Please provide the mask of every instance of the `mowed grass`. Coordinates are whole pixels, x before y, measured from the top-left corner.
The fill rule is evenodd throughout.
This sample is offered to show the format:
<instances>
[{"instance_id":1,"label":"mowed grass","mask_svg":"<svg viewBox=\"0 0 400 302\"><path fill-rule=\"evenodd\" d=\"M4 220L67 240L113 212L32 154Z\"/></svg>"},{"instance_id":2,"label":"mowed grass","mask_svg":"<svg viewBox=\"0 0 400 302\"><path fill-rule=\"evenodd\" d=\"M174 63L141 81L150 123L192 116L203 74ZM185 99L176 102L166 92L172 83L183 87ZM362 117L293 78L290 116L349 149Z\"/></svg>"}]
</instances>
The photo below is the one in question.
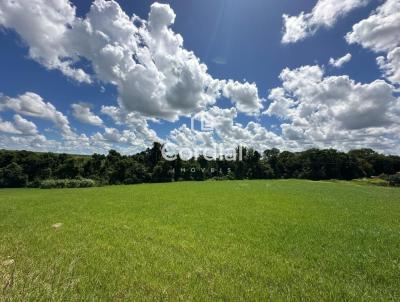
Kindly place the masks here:
<instances>
[{"instance_id":1,"label":"mowed grass","mask_svg":"<svg viewBox=\"0 0 400 302\"><path fill-rule=\"evenodd\" d=\"M352 182L268 181L194 182L61 190L10 189L0 190L0 264L1 300L25 301L74 300L110 301L151 300L174 301L254 301L395 301L400 299L400 189L357 185ZM63 223L59 229L51 228L54 223Z\"/></svg>"}]
</instances>

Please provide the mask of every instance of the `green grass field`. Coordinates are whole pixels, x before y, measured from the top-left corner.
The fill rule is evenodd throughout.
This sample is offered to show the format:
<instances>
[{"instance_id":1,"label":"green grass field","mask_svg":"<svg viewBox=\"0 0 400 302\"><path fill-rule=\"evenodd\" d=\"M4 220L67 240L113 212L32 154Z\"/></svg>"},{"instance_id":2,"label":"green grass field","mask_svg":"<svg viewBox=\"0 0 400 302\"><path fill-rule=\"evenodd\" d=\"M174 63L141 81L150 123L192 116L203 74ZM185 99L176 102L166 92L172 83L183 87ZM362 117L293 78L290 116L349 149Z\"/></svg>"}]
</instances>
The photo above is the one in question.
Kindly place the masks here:
<instances>
[{"instance_id":1,"label":"green grass field","mask_svg":"<svg viewBox=\"0 0 400 302\"><path fill-rule=\"evenodd\" d=\"M59 190L13 189L0 190L0 264L1 300L26 301L77 300L109 301L113 300L220 301L269 301L395 301L400 299L400 189L335 182L285 181L268 181L196 182ZM56 223L63 223L57 230L51 226Z\"/></svg>"}]
</instances>

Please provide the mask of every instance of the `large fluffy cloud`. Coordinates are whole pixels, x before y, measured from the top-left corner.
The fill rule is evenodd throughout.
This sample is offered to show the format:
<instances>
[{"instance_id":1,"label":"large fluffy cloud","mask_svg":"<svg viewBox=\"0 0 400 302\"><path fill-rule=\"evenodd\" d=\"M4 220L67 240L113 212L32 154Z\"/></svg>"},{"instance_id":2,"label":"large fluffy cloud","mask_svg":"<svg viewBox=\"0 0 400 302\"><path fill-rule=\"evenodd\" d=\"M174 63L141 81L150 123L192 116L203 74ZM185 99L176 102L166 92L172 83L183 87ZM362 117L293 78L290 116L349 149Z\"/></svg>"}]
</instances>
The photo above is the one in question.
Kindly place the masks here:
<instances>
[{"instance_id":1,"label":"large fluffy cloud","mask_svg":"<svg viewBox=\"0 0 400 302\"><path fill-rule=\"evenodd\" d=\"M282 40L283 43L293 43L304 39L307 37L311 36L321 27L329 28L333 26L339 18L344 16L355 9L366 5L370 0L343 0L339 1L335 0L318 0L317 4L310 13L301 12L298 16L291 16L285 15L283 16L284 22L284 34Z\"/></svg>"},{"instance_id":2,"label":"large fluffy cloud","mask_svg":"<svg viewBox=\"0 0 400 302\"><path fill-rule=\"evenodd\" d=\"M252 84L214 79L207 71L207 67L193 53L183 47L183 38L178 34L174 33L170 27L174 23L175 14L169 5L156 3L152 4L148 20L143 20L136 16L130 17L124 12L116 1L95 0L85 18L78 18L75 13L75 7L67 0L54 0L50 2L43 0L3 0L0 5L0 25L16 30L29 47L30 56L48 68L56 68L81 82L90 82L92 77L117 86L120 106L127 111L140 113L147 117L154 117L174 121L183 115L187 116L205 109L208 105L213 105L224 90L226 96L230 96L240 112L252 114L257 113L261 107L257 89ZM81 56L90 61L95 74L90 76L82 70L75 67Z\"/></svg>"},{"instance_id":3,"label":"large fluffy cloud","mask_svg":"<svg viewBox=\"0 0 400 302\"><path fill-rule=\"evenodd\" d=\"M376 11L367 18L354 25L352 31L347 34L346 38L349 43L356 43L361 44L364 48L368 48L376 52L390 51L400 44L400 0L386 0Z\"/></svg>"},{"instance_id":4,"label":"large fluffy cloud","mask_svg":"<svg viewBox=\"0 0 400 302\"><path fill-rule=\"evenodd\" d=\"M324 70L318 66L304 66L295 70L285 69L281 74L282 86L272 90L269 97L271 103L265 114L272 116L277 116L283 120L282 133L284 139L298 142L303 146L332 147L343 149L372 146L380 150L385 150L391 152L400 152L397 148L400 111L400 100L394 94L394 87L381 80L366 84L358 83L346 76L324 76Z\"/></svg>"},{"instance_id":5,"label":"large fluffy cloud","mask_svg":"<svg viewBox=\"0 0 400 302\"><path fill-rule=\"evenodd\" d=\"M294 70L286 69L281 73L282 86L271 90L269 97L271 102L264 114L282 119L281 132L268 130L258 121L250 121L243 125L237 122L239 112L256 117L263 108L264 103L255 84L227 79L214 79L196 55L184 47L183 38L172 30L176 15L169 5L154 3L146 20L135 16L128 16L114 0L94 0L86 16L78 17L72 4L67 0L2 0L0 4L0 26L15 30L28 47L30 57L47 68L60 70L63 74L80 82L89 83L100 82L117 86L119 104L101 107L104 120L93 113L87 104L72 104L72 113L79 121L104 128L92 135L78 134L73 131L66 116L38 95L31 92L15 97L0 97L0 109L15 112L14 120L0 122L0 147L29 146L33 149L80 153L103 152L113 147L131 153L145 148L154 141L163 141L150 126L151 122L177 121L180 117L193 115L208 120L214 126L214 131L207 132L195 130L184 125L172 131L165 141L181 146L214 147L219 144L232 148L240 144L251 146L259 150L274 147L286 149L302 149L313 146L346 149L361 147L373 147L379 150L398 153L399 129L399 100L394 94L394 88L380 79L371 83L358 83L346 76L327 76L320 66L305 66ZM388 0L367 19L355 25L347 40L384 54L377 59L387 78L394 83L399 81L398 0ZM285 43L295 42L313 34L321 27L332 27L338 18L365 4L369 0L319 0L311 12L292 17L285 16ZM26 117L45 119L53 122L65 141L48 140ZM216 102L221 97L230 98L234 107L226 109L218 108ZM340 67L351 58L347 56L331 61L333 66ZM85 66L87 61L92 65L86 71L76 66ZM115 125L106 125L111 120Z\"/></svg>"},{"instance_id":6,"label":"large fluffy cloud","mask_svg":"<svg viewBox=\"0 0 400 302\"><path fill-rule=\"evenodd\" d=\"M262 102L264 101L259 98L258 88L257 88L256 84L244 83L245 84L231 80L224 83L223 88L223 95L233 101L238 111L246 113L250 115L254 114L257 115L263 107Z\"/></svg>"},{"instance_id":7,"label":"large fluffy cloud","mask_svg":"<svg viewBox=\"0 0 400 302\"><path fill-rule=\"evenodd\" d=\"M378 53L384 53L387 58L380 56L378 59L378 63L381 68L388 79L394 83L400 84L399 64L400 60L400 0L386 0L376 11L367 18L354 25L351 32L346 35L346 38L349 43L357 43L368 49Z\"/></svg>"},{"instance_id":8,"label":"large fluffy cloud","mask_svg":"<svg viewBox=\"0 0 400 302\"><path fill-rule=\"evenodd\" d=\"M90 77L81 69L71 67L77 58L66 51L64 46L66 33L73 22L75 22L75 8L68 1L60 0L33 0L25 1L3 0L0 3L0 25L9 28L15 29L29 47L29 54L31 58L37 61L49 69L58 69L66 75L75 79L81 82L91 82Z\"/></svg>"}]
</instances>

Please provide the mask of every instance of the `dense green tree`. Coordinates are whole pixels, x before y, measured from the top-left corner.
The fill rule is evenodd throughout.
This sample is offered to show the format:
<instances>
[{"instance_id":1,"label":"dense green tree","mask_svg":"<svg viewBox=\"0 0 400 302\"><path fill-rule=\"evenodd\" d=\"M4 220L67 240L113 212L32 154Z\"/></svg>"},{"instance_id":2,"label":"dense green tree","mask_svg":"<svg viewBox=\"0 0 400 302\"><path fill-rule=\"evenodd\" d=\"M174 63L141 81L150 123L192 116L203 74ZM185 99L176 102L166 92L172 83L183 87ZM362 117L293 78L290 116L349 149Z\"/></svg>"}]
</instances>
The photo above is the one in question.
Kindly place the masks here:
<instances>
[{"instance_id":1,"label":"dense green tree","mask_svg":"<svg viewBox=\"0 0 400 302\"><path fill-rule=\"evenodd\" d=\"M144 165L135 161L131 159L127 160L127 165L125 171L125 178L124 183L127 184L141 183L145 182L149 182L151 178L151 176Z\"/></svg>"},{"instance_id":2,"label":"dense green tree","mask_svg":"<svg viewBox=\"0 0 400 302\"><path fill-rule=\"evenodd\" d=\"M170 182L174 180L174 172L173 167L170 162L168 162L164 160L160 161L158 161L158 162L154 168L151 175L153 183L154 182Z\"/></svg>"},{"instance_id":3,"label":"dense green tree","mask_svg":"<svg viewBox=\"0 0 400 302\"><path fill-rule=\"evenodd\" d=\"M105 155L93 154L90 159L85 162L83 166L83 172L85 177L88 178L97 179L101 179L101 177L100 176L105 174L105 163L106 159Z\"/></svg>"},{"instance_id":4,"label":"dense green tree","mask_svg":"<svg viewBox=\"0 0 400 302\"><path fill-rule=\"evenodd\" d=\"M4 187L3 188L7 187L12 188L25 187L27 184L28 178L26 174L24 174L22 167L17 164L18 163L13 162L3 168L0 168L0 187Z\"/></svg>"},{"instance_id":5,"label":"dense green tree","mask_svg":"<svg viewBox=\"0 0 400 302\"><path fill-rule=\"evenodd\" d=\"M146 182L165 182L183 180L227 179L303 178L312 180L335 179L343 179L348 180L357 178L384 175L388 175L385 179L390 180L389 175L393 175L400 171L400 157L380 154L370 149L353 150L347 153L342 152L332 149L324 150L312 149L301 152L281 152L277 149L265 150L262 154L255 150L247 148L236 148L236 161L223 157L208 161L203 155L184 162L178 155L175 161L166 161L161 154L162 145L156 142L152 147L140 153L128 156L122 155L113 149L106 155L95 154L91 156L0 150L0 187L9 187L38 186L42 180L59 180L59 183L75 183L67 180L83 179L91 179L102 184L130 184ZM396 175L391 183L396 183ZM243 155L241 161L239 155Z\"/></svg>"},{"instance_id":6,"label":"dense green tree","mask_svg":"<svg viewBox=\"0 0 400 302\"><path fill-rule=\"evenodd\" d=\"M81 175L81 167L76 159L71 157L72 158L66 158L63 162L54 172L55 176L60 179L72 179L77 177Z\"/></svg>"}]
</instances>

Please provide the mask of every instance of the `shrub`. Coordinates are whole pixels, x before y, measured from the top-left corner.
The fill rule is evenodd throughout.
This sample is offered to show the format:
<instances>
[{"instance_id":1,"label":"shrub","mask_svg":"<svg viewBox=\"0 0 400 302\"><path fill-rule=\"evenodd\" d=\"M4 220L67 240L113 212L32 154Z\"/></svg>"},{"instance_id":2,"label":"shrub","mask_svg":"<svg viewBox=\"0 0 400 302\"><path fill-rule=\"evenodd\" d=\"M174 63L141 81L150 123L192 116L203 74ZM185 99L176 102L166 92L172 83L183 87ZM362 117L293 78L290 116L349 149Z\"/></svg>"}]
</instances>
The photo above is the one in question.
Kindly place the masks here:
<instances>
[{"instance_id":1,"label":"shrub","mask_svg":"<svg viewBox=\"0 0 400 302\"><path fill-rule=\"evenodd\" d=\"M390 186L400 187L400 173L393 175L389 177L389 182Z\"/></svg>"},{"instance_id":2,"label":"shrub","mask_svg":"<svg viewBox=\"0 0 400 302\"><path fill-rule=\"evenodd\" d=\"M82 179L52 179L44 180L40 182L40 188L43 189L64 188L82 188L95 187L97 184L94 180L90 179L86 179L80 178Z\"/></svg>"},{"instance_id":3,"label":"shrub","mask_svg":"<svg viewBox=\"0 0 400 302\"><path fill-rule=\"evenodd\" d=\"M136 184L140 183L140 180L135 176L137 175L132 175L131 177L124 180L124 184L127 185Z\"/></svg>"},{"instance_id":4,"label":"shrub","mask_svg":"<svg viewBox=\"0 0 400 302\"><path fill-rule=\"evenodd\" d=\"M371 185L384 186L388 187L391 186L395 186L395 184L390 182L390 178L394 176L393 175L391 176L383 173L378 176L373 176L368 178L366 177L361 179L353 180L356 182L360 184Z\"/></svg>"},{"instance_id":5,"label":"shrub","mask_svg":"<svg viewBox=\"0 0 400 302\"><path fill-rule=\"evenodd\" d=\"M47 189L56 188L60 188L61 183L53 179L49 179L41 181L40 186L41 189Z\"/></svg>"},{"instance_id":6,"label":"shrub","mask_svg":"<svg viewBox=\"0 0 400 302\"><path fill-rule=\"evenodd\" d=\"M28 182L27 187L30 188L40 188L41 184L41 181L38 179L36 179L30 182Z\"/></svg>"},{"instance_id":7,"label":"shrub","mask_svg":"<svg viewBox=\"0 0 400 302\"><path fill-rule=\"evenodd\" d=\"M223 181L230 180L228 176L214 176L212 179L212 180L217 181Z\"/></svg>"},{"instance_id":8,"label":"shrub","mask_svg":"<svg viewBox=\"0 0 400 302\"><path fill-rule=\"evenodd\" d=\"M379 175L378 178L384 180L388 181L390 176L386 174L383 173Z\"/></svg>"},{"instance_id":9,"label":"shrub","mask_svg":"<svg viewBox=\"0 0 400 302\"><path fill-rule=\"evenodd\" d=\"M81 188L94 187L98 185L95 180L89 179L80 179L79 186Z\"/></svg>"}]
</instances>

